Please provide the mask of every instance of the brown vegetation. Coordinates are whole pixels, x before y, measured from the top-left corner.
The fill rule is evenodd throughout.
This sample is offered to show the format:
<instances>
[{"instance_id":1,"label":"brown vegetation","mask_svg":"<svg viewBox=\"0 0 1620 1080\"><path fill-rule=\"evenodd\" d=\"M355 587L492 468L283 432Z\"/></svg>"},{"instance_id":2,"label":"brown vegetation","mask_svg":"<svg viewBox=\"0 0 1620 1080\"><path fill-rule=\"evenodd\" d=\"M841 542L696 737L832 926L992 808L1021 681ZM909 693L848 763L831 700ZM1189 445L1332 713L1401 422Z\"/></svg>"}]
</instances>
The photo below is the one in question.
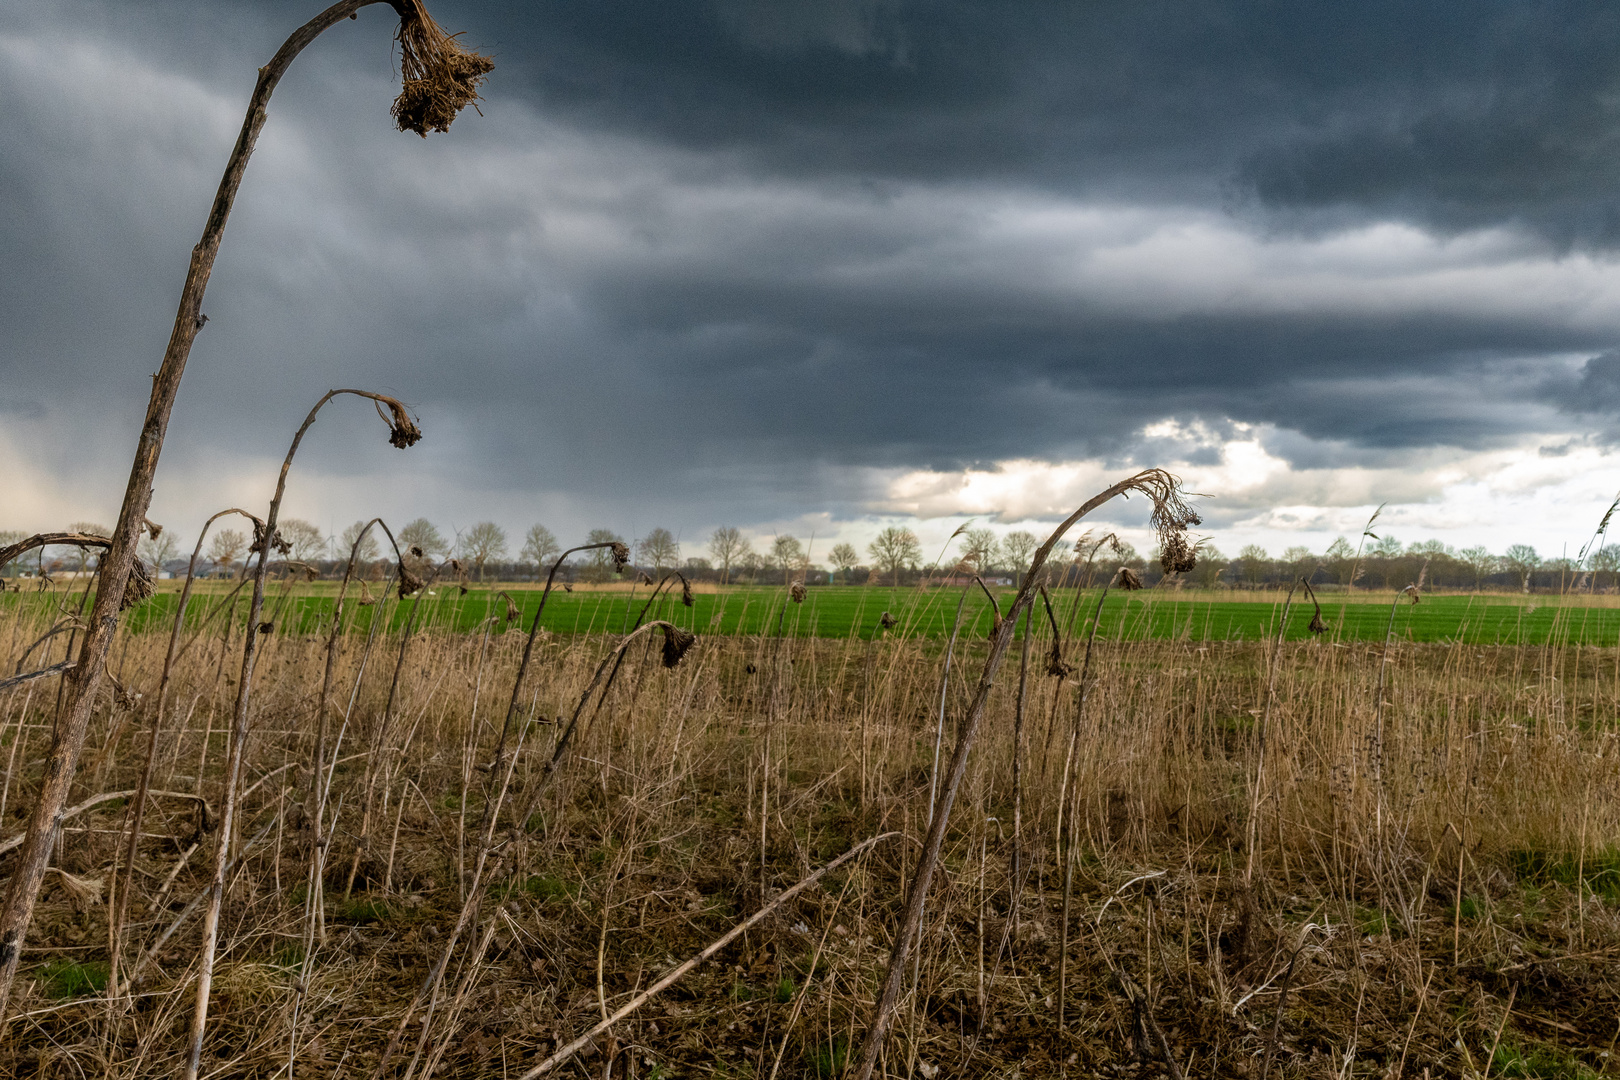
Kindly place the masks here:
<instances>
[{"instance_id":1,"label":"brown vegetation","mask_svg":"<svg viewBox=\"0 0 1620 1080\"><path fill-rule=\"evenodd\" d=\"M882 1062L888 1075L1044 1076L1166 1071L1161 1045L1184 1075L1481 1075L1496 1049L1492 1075L1583 1075L1601 1070L1618 1031L1614 728L1620 673L1611 651L1417 646L1344 648L1326 640L1278 646L1097 642L1084 670L1051 677L1029 662L1021 748L1015 742L1019 679L991 687ZM600 704L586 692L620 639L540 640L501 759L501 717L528 635L500 620L484 635L419 630L394 684L400 637L341 637L331 694L323 888L310 892L318 703L326 640L264 634L202 1071L213 1075L329 1074L370 1075L394 1043L386 1075L522 1075L789 887L866 838L899 831L792 899L582 1048L585 1069L621 1076L819 1076L847 1067L866 1029L921 849L943 657L931 642L705 638L667 669L656 636L637 639ZM0 1071L159 1075L183 1064L210 843L228 729L243 625L222 640L217 622L176 664L154 773L123 945L131 995L110 1002L96 992L109 930L100 885L116 861L126 810L115 798L75 813L43 895ZM137 786L168 634L121 639L113 672L132 693L98 706L74 802ZM33 799L55 687L35 681L0 697L8 770L0 810L9 837ZM946 692L947 740L958 732L989 644L962 640ZM14 620L3 629L9 667L40 629ZM1052 651L1049 621L1022 619L1037 658ZM552 753L571 716L580 718L567 754ZM375 790L369 837L360 826L368 784ZM1060 652L1081 669L1081 646L1065 641Z\"/></svg>"}]
</instances>

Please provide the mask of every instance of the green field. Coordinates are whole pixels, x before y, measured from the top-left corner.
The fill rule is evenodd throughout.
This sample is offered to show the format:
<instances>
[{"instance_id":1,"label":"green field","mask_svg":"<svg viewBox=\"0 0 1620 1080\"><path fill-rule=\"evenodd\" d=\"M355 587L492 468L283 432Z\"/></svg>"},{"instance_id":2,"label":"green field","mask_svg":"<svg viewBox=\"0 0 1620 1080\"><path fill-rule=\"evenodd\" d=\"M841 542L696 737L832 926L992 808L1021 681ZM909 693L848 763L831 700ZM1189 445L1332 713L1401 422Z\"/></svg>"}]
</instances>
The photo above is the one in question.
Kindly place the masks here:
<instances>
[{"instance_id":1,"label":"green field","mask_svg":"<svg viewBox=\"0 0 1620 1080\"><path fill-rule=\"evenodd\" d=\"M736 587L696 594L693 608L682 607L677 596L662 595L646 617L667 619L703 634L748 635L779 632L791 636L873 638L885 610L899 619L893 635L947 637L963 590L832 586L812 588L803 605L792 604L781 587ZM1581 606L1579 599L1487 594L1428 596L1418 606L1401 601L1395 615L1394 632L1404 640L1480 644L1547 644L1620 645L1620 606ZM1114 591L1104 605L1099 633L1111 639L1255 640L1274 636L1282 606L1281 596L1145 592L1130 594ZM414 614L420 627L471 630L505 606L494 586L476 587L463 596L453 585L401 602L391 599L380 605L347 605L352 628L364 632L381 609L394 629ZM632 626L647 602L648 588L633 590L553 590L546 604L544 627L557 634L619 633ZM265 608L281 632L315 633L328 623L335 593L333 583L300 584L284 595L273 585ZM1380 640L1389 626L1390 596L1325 599L1322 610L1334 641ZM1064 635L1085 627L1096 602L1096 592L1062 591L1053 602ZM138 630L168 628L179 594L165 590L129 613L130 626ZM990 607L976 588L963 605L963 634L983 638L991 627ZM224 602L217 583L195 597L188 624L194 627ZM40 608L41 618L64 599L62 594L9 593L4 603ZM529 586L509 590L529 627L541 593ZM1288 638L1308 637L1309 604L1296 602L1289 616ZM234 618L245 618L245 595L234 602ZM1012 590L997 590L1001 604L1010 602Z\"/></svg>"}]
</instances>

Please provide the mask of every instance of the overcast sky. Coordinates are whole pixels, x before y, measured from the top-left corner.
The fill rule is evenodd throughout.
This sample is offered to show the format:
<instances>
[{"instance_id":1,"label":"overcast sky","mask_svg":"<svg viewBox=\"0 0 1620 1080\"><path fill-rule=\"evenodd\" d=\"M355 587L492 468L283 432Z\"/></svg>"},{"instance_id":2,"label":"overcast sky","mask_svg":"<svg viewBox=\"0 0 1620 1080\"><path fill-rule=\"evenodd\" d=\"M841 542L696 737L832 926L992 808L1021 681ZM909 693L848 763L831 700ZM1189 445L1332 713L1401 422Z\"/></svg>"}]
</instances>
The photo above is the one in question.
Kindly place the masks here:
<instances>
[{"instance_id":1,"label":"overcast sky","mask_svg":"<svg viewBox=\"0 0 1620 1080\"><path fill-rule=\"evenodd\" d=\"M935 546L967 516L1037 530L1131 469L1163 465L1203 494L1207 533L1229 554L1246 542L1323 548L1386 502L1385 529L1403 539L1577 551L1620 486L1620 10L1614 4L897 2L889 0L465 0L431 5L441 23L496 59L481 108L427 141L392 130L395 15L381 4L318 39L281 83L226 234L159 473L152 517L190 536L213 509L266 503L287 441L312 402L334 385L389 392L411 403L426 437L403 453L357 401L324 412L295 466L284 511L336 531L358 517L429 517L448 532L491 517L515 533L542 521L568 542L601 525L633 537L662 524L695 552L715 525L858 542L903 517ZM0 524L36 530L113 517L181 284L256 72L315 4L17 0L0 6ZM1141 502L1112 508L1106 521L1140 528Z\"/></svg>"}]
</instances>

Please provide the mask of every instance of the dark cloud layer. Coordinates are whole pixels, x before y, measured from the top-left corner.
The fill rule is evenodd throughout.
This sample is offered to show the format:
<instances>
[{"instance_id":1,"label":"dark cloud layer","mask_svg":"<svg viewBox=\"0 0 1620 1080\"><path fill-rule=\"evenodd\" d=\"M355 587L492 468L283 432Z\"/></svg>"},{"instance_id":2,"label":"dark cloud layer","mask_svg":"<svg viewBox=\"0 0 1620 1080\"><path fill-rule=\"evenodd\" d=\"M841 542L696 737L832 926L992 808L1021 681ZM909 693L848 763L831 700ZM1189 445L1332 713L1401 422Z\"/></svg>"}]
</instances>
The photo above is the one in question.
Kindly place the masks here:
<instances>
[{"instance_id":1,"label":"dark cloud layer","mask_svg":"<svg viewBox=\"0 0 1620 1080\"><path fill-rule=\"evenodd\" d=\"M1516 239L1477 267L1577 253L1601 261L1620 243L1620 10L1606 4L954 3L549 0L432 6L442 22L497 57L485 111L424 145L386 131L389 14L378 8L323 38L283 86L228 236L174 431L175 455L275 454L305 403L336 382L386 389L419 404L430 434L415 468L604 507L620 499L699 508L692 519L776 515L813 503L849 512L870 495L838 467L964 469L1016 457L1133 459L1162 450L1140 431L1161 418L1273 425L1273 450L1306 468L1422 447L1490 448L1551 428L1579 436L1620 403L1610 323L1523 305L1337 298L1330 289L1290 304L1186 297L1166 283L1163 303L1121 301L1102 272L1066 285L1065 239L1039 223L1050 207L1106 207L1224 232L1229 241L1303 246L1373 222L1413 226L1441 239L1496 228ZM0 219L1 421L31 420L49 454L116 453L129 442L197 230L257 65L313 6L290 2L225 5L42 2L1 23L0 190L12 212ZM310 458L335 474L383 461L315 444ZM41 72L70 70L82 96L39 90ZM1034 226L1005 233L1005 219L1028 211ZM1219 263L1188 274L1206 282L1228 273ZM106 62L144 73L126 87Z\"/></svg>"},{"instance_id":2,"label":"dark cloud layer","mask_svg":"<svg viewBox=\"0 0 1620 1080\"><path fill-rule=\"evenodd\" d=\"M1066 192L1212 198L1265 210L1410 217L1451 229L1508 222L1529 224L1557 243L1608 246L1620 239L1620 207L1614 181L1620 162L1620 9L1605 3L1260 3L1150 2L1142 4L870 2L717 3L695 0L640 5L555 0L467 11L480 33L497 42L515 83L539 108L589 127L628 131L702 149L734 151L762 167L793 175L833 173L914 180L967 179L1035 183Z\"/></svg>"}]
</instances>

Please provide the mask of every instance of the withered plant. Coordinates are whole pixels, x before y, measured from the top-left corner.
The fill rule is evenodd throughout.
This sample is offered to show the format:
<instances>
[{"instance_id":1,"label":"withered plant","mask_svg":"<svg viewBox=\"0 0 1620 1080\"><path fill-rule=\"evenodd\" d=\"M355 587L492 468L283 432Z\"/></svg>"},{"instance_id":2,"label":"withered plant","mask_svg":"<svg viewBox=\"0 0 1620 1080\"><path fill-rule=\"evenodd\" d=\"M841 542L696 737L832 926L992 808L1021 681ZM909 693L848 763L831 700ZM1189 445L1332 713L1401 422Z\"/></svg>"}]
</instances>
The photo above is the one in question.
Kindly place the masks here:
<instances>
[{"instance_id":1,"label":"withered plant","mask_svg":"<svg viewBox=\"0 0 1620 1080\"><path fill-rule=\"evenodd\" d=\"M389 396L353 389L336 389L328 392L313 406L295 434L281 468L274 493L262 525L255 519L257 561L248 615L243 654L228 743L220 824L215 845L214 873L205 920L186 1080L195 1080L199 1067L208 1013L219 922L234 835L242 760L249 734L249 708L259 643L270 627L261 621L270 560L280 540L277 525L288 476L299 446L323 407L337 396L348 395L370 399L389 428L389 443L402 449L413 445L422 437L420 431L402 403Z\"/></svg>"},{"instance_id":2,"label":"withered plant","mask_svg":"<svg viewBox=\"0 0 1620 1080\"><path fill-rule=\"evenodd\" d=\"M1012 637L1017 617L1033 599L1032 590L1051 550L1080 519L1116 497L1133 491L1146 495L1152 503L1150 522L1161 537L1162 547L1173 534L1183 533L1200 519L1185 501L1177 478L1153 468L1119 482L1089 500L1062 522L1035 552L1023 584L1009 606L1006 621L993 640L972 701L961 727L940 799L931 814L920 861L907 888L907 900L881 993L875 1006L855 1072L856 1080L868 1080L877 1063L901 989L907 957L918 931L929 888L945 838L946 825L966 771L968 761L991 690Z\"/></svg>"},{"instance_id":3,"label":"withered plant","mask_svg":"<svg viewBox=\"0 0 1620 1080\"><path fill-rule=\"evenodd\" d=\"M270 97L298 54L323 32L378 0L340 0L295 31L259 73L244 120L190 263L168 345L153 386L116 527L102 562L101 582L75 666L64 670L64 699L53 727L45 782L31 814L19 864L10 877L0 915L0 1025L5 1015L25 936L76 771L121 610L129 598L140 599L149 592L136 553L169 420L192 345L207 320L201 306L237 191L265 121ZM458 110L476 99L479 82L491 68L490 60L470 54L434 23L419 0L388 0L401 19L396 36L404 59L406 83L393 111L399 127L421 133L446 130Z\"/></svg>"}]
</instances>

